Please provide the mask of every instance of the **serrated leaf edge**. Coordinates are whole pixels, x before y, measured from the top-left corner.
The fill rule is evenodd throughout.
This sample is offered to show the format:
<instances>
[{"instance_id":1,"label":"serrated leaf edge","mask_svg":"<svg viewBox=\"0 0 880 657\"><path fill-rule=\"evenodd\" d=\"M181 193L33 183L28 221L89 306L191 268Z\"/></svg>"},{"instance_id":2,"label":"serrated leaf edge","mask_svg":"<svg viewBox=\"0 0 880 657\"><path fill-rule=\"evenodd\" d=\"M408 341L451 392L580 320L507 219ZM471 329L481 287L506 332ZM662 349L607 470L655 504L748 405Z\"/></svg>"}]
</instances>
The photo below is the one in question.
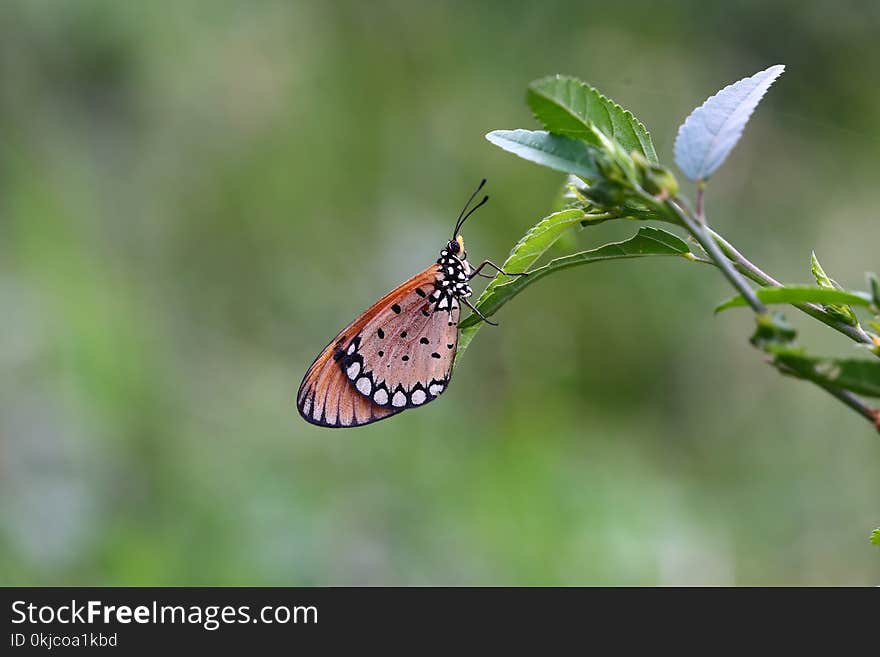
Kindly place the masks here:
<instances>
[{"instance_id":1,"label":"serrated leaf edge","mask_svg":"<svg viewBox=\"0 0 880 657\"><path fill-rule=\"evenodd\" d=\"M555 74L557 75L546 76L530 83L528 89L547 100L553 102L552 98L534 88L534 85L547 80L568 81L578 83L595 95L602 101L602 108L606 113L609 123L614 123L606 105L610 105L619 110L634 124L640 128L649 141L652 153L644 153L647 158L654 163L658 163L656 152L650 132L644 124L633 113L610 98L588 83L574 76ZM573 113L567 107L559 105L561 109L577 120L583 122L583 118ZM533 108L529 105L533 118L542 125L544 124ZM645 151L645 144L639 139L643 151ZM545 129L549 130L546 124Z\"/></svg>"}]
</instances>

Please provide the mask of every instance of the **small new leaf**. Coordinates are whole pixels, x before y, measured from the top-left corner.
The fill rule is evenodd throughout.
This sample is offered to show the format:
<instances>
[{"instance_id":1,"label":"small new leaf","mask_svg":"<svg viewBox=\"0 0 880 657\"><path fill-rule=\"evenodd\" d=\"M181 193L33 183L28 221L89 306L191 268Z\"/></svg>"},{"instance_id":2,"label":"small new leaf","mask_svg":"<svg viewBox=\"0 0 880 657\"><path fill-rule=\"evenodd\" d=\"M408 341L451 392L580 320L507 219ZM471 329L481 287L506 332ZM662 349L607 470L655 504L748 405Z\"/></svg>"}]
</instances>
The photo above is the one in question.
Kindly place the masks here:
<instances>
[{"instance_id":1,"label":"small new leaf","mask_svg":"<svg viewBox=\"0 0 880 657\"><path fill-rule=\"evenodd\" d=\"M815 252L811 252L811 271L819 287L830 289L843 290L843 288L827 275L816 257ZM859 323L852 309L848 305L829 304L825 306L826 311L836 319L845 323L851 326L855 326Z\"/></svg>"},{"instance_id":2,"label":"small new leaf","mask_svg":"<svg viewBox=\"0 0 880 657\"><path fill-rule=\"evenodd\" d=\"M808 286L786 286L782 287L765 287L756 289L755 293L759 300L766 304L795 304L800 303L845 304L863 306L870 306L870 298L864 293ZM740 294L717 306L715 312L720 312L729 308L746 306L747 302Z\"/></svg>"},{"instance_id":3,"label":"small new leaf","mask_svg":"<svg viewBox=\"0 0 880 657\"><path fill-rule=\"evenodd\" d=\"M543 131L533 131L521 130L496 130L487 134L486 139L495 145L524 159L555 170L579 176L588 180L596 179L597 173L591 149L585 142L560 135L556 135Z\"/></svg>"},{"instance_id":4,"label":"small new leaf","mask_svg":"<svg viewBox=\"0 0 880 657\"><path fill-rule=\"evenodd\" d=\"M726 159L741 137L744 128L755 108L774 81L784 70L784 65L776 65L726 87L710 98L690 114L679 129L674 147L675 161L686 176L692 180L707 180Z\"/></svg>"},{"instance_id":5,"label":"small new leaf","mask_svg":"<svg viewBox=\"0 0 880 657\"><path fill-rule=\"evenodd\" d=\"M831 289L842 289L838 284L828 277L818 260L814 250L811 253L811 271L817 283L821 287Z\"/></svg>"},{"instance_id":6,"label":"small new leaf","mask_svg":"<svg viewBox=\"0 0 880 657\"><path fill-rule=\"evenodd\" d=\"M650 163L657 164L658 160L650 135L645 127L633 114L602 94L591 86L575 78L556 75L536 80L530 84L527 94L527 102L537 119L550 132L588 141L597 145L590 125L594 125L605 134L616 139L627 152L635 151L643 155Z\"/></svg>"},{"instance_id":7,"label":"small new leaf","mask_svg":"<svg viewBox=\"0 0 880 657\"><path fill-rule=\"evenodd\" d=\"M878 528L873 530L870 540L872 544L880 546L880 528Z\"/></svg>"}]
</instances>

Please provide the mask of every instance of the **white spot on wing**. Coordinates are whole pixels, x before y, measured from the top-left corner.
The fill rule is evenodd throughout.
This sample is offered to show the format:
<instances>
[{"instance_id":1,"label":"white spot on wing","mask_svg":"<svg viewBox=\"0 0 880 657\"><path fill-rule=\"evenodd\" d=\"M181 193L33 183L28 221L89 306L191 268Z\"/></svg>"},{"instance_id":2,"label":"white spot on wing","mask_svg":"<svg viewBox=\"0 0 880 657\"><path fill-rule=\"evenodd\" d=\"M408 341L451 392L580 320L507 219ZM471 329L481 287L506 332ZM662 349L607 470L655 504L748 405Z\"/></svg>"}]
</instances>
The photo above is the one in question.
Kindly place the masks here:
<instances>
[{"instance_id":1,"label":"white spot on wing","mask_svg":"<svg viewBox=\"0 0 880 657\"><path fill-rule=\"evenodd\" d=\"M422 390L418 389L413 391L411 395L411 400L413 404L418 405L423 403L426 398L426 393Z\"/></svg>"},{"instance_id":2,"label":"white spot on wing","mask_svg":"<svg viewBox=\"0 0 880 657\"><path fill-rule=\"evenodd\" d=\"M352 341L348 348L347 353L348 354L350 355L354 353L355 349L355 343Z\"/></svg>"},{"instance_id":3,"label":"white spot on wing","mask_svg":"<svg viewBox=\"0 0 880 657\"><path fill-rule=\"evenodd\" d=\"M388 400L388 395L385 389L379 388L374 392L373 399L377 404L382 405L386 404Z\"/></svg>"},{"instance_id":4,"label":"white spot on wing","mask_svg":"<svg viewBox=\"0 0 880 657\"><path fill-rule=\"evenodd\" d=\"M394 395L392 399L392 406L397 407L402 407L406 405L406 397L402 391L397 391Z\"/></svg>"},{"instance_id":5,"label":"white spot on wing","mask_svg":"<svg viewBox=\"0 0 880 657\"><path fill-rule=\"evenodd\" d=\"M438 304L438 308L446 308L448 305L448 299L444 297Z\"/></svg>"},{"instance_id":6,"label":"white spot on wing","mask_svg":"<svg viewBox=\"0 0 880 657\"><path fill-rule=\"evenodd\" d=\"M356 361L349 365L346 371L347 375L350 380L354 380L360 372L361 367L360 362Z\"/></svg>"},{"instance_id":7,"label":"white spot on wing","mask_svg":"<svg viewBox=\"0 0 880 657\"><path fill-rule=\"evenodd\" d=\"M444 385L440 383L436 383L429 386L429 391L431 395L436 396L440 394L444 389Z\"/></svg>"},{"instance_id":8,"label":"white spot on wing","mask_svg":"<svg viewBox=\"0 0 880 657\"><path fill-rule=\"evenodd\" d=\"M309 415L311 410L312 404L312 400L310 396L305 399L305 401L303 407L303 414L305 415Z\"/></svg>"},{"instance_id":9,"label":"white spot on wing","mask_svg":"<svg viewBox=\"0 0 880 657\"><path fill-rule=\"evenodd\" d=\"M365 395L369 395L372 389L372 384L369 378L364 376L357 380L356 387L358 391Z\"/></svg>"}]
</instances>

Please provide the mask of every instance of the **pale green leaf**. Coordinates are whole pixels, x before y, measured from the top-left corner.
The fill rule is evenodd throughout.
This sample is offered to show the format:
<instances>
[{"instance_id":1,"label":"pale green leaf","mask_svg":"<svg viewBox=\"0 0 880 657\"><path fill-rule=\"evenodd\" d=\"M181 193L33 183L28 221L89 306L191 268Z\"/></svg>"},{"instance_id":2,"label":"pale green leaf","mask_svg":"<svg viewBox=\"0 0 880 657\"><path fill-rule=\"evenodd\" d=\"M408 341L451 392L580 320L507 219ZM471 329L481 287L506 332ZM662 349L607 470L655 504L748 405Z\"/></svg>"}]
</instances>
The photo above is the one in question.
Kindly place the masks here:
<instances>
[{"instance_id":1,"label":"pale green leaf","mask_svg":"<svg viewBox=\"0 0 880 657\"><path fill-rule=\"evenodd\" d=\"M692 180L708 179L725 160L741 137L744 128L755 108L774 81L784 70L784 65L776 65L726 87L712 96L690 114L679 129L674 148L675 161L688 178Z\"/></svg>"},{"instance_id":2,"label":"pale green leaf","mask_svg":"<svg viewBox=\"0 0 880 657\"><path fill-rule=\"evenodd\" d=\"M832 304L844 304L864 306L870 305L870 298L863 293L809 286L785 286L783 287L765 287L756 289L755 293L759 300L766 304L788 304L809 303ZM716 313L734 307L746 306L747 302L740 294L719 305L715 310Z\"/></svg>"},{"instance_id":3,"label":"pale green leaf","mask_svg":"<svg viewBox=\"0 0 880 657\"><path fill-rule=\"evenodd\" d=\"M588 180L596 179L598 173L593 160L591 149L585 142L560 135L554 135L544 131L514 130L496 130L487 134L486 139L497 146L524 159L561 172L578 175Z\"/></svg>"}]
</instances>

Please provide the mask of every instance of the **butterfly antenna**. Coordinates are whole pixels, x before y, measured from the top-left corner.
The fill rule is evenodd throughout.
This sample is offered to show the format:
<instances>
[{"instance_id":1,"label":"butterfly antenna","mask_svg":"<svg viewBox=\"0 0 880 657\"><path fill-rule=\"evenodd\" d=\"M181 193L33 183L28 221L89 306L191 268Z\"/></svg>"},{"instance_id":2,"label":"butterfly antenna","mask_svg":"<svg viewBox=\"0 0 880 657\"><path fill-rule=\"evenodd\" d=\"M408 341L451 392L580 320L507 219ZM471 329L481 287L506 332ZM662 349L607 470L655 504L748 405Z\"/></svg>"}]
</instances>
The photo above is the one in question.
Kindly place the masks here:
<instances>
[{"instance_id":1,"label":"butterfly antenna","mask_svg":"<svg viewBox=\"0 0 880 657\"><path fill-rule=\"evenodd\" d=\"M462 210L457 220L452 238L453 240L457 237L459 230L467 218L477 209L486 203L489 197L485 196L475 207L468 211L468 207L486 183L486 179L485 178L481 180L478 186L471 195Z\"/></svg>"}]
</instances>

